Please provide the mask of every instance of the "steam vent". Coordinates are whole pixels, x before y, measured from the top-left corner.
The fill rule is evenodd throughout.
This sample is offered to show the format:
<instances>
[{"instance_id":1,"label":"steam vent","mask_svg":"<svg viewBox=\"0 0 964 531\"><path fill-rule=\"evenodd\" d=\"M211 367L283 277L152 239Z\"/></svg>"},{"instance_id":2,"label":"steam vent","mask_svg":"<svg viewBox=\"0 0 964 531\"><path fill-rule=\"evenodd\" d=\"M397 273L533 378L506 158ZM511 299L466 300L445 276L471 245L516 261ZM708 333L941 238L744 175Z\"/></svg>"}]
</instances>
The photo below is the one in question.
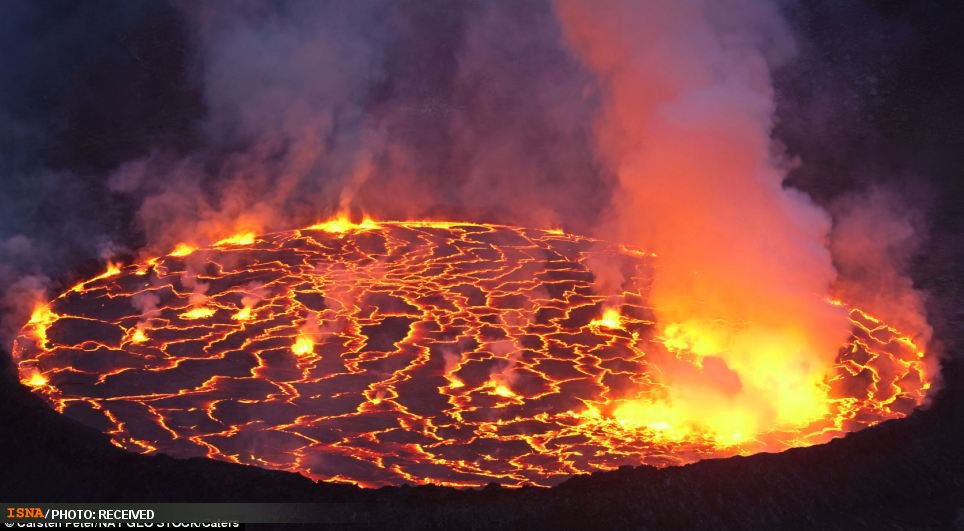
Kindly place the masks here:
<instances>
[{"instance_id":1,"label":"steam vent","mask_svg":"<svg viewBox=\"0 0 964 531\"><path fill-rule=\"evenodd\" d=\"M631 407L665 403L668 387L661 378L660 359L699 365L700 358L667 340L646 303L649 281L658 256L557 231L462 223L416 222L353 223L335 220L305 229L264 235L242 234L201 250L182 245L166 256L108 271L69 290L36 311L13 346L22 379L61 413L107 433L116 445L135 452L208 457L367 486L414 483L478 486L494 481L507 485L553 485L575 474L636 464L675 465L703 459L814 444L909 412L923 401L928 388L923 353L907 338L854 307L849 309L854 333L825 379L826 413L791 429L759 427L753 432L682 430L669 419L635 420ZM620 265L628 280L618 306L611 307L593 290L592 259Z\"/></svg>"}]
</instances>

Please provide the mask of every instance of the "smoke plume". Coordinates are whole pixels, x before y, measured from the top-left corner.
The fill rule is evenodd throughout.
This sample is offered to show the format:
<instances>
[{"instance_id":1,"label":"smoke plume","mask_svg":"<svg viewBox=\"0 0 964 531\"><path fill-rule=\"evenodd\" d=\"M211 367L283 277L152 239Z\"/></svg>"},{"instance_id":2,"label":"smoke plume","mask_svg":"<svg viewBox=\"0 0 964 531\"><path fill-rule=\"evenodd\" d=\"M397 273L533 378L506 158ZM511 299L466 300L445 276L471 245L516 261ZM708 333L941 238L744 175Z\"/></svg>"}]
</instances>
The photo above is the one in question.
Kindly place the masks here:
<instances>
[{"instance_id":1,"label":"smoke plume","mask_svg":"<svg viewBox=\"0 0 964 531\"><path fill-rule=\"evenodd\" d=\"M595 109L591 77L566 50L550 5L506 3L415 5L405 8L390 2L328 3L294 1L237 6L189 4L183 10L199 52L196 66L208 112L201 124L206 143L186 156L160 151L120 166L110 178L110 189L139 201L137 220L153 253L182 242L211 241L232 233L286 228L316 222L338 213L368 212L382 219L448 218L589 229L607 190L596 181L588 125Z\"/></svg>"},{"instance_id":2,"label":"smoke plume","mask_svg":"<svg viewBox=\"0 0 964 531\"><path fill-rule=\"evenodd\" d=\"M782 186L789 164L771 138L774 108L770 69L791 57L794 46L783 20L771 3L748 1L722 3L698 1L640 3L617 0L603 3L558 2L558 11L573 50L599 78L606 96L596 130L598 154L618 176L618 186L603 220L601 235L646 247L659 255L650 298L668 346L694 350L707 377L663 363L664 377L671 384L666 403L657 411L638 405L630 414L646 423L694 424L727 437L745 437L762 424L795 425L821 417L826 407L822 380L849 332L847 313L826 301L836 276L828 241L831 217L801 192ZM614 289L621 285L618 278L601 283ZM607 269L595 271L602 277L613 272Z\"/></svg>"}]
</instances>

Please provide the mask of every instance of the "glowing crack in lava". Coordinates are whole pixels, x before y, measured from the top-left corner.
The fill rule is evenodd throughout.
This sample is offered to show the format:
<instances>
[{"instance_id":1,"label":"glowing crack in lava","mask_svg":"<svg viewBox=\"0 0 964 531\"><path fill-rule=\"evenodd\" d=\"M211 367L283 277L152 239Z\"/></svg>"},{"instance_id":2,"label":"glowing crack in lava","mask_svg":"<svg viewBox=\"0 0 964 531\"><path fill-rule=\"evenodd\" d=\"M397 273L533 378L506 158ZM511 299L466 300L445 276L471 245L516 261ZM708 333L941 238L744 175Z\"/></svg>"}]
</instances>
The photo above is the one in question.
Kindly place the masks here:
<instances>
[{"instance_id":1,"label":"glowing crack in lava","mask_svg":"<svg viewBox=\"0 0 964 531\"><path fill-rule=\"evenodd\" d=\"M813 444L888 419L904 416L923 401L929 387L922 352L906 337L857 309L849 309L854 334L823 383L827 413L788 428L704 431L685 429L666 400L666 384L660 380L659 361L668 357L698 366L702 361L655 324L645 299L656 258L640 251L554 231L465 223L417 222L352 223L342 220L257 237L247 233L198 250L186 245L141 264L112 268L39 308L13 345L22 381L44 397L57 411L106 432L117 446L139 452L208 457L305 474L309 477L371 486L403 483L551 485L577 473L637 464L674 465L702 459ZM629 285L618 308L608 308L594 290L589 257L629 263Z\"/></svg>"}]
</instances>

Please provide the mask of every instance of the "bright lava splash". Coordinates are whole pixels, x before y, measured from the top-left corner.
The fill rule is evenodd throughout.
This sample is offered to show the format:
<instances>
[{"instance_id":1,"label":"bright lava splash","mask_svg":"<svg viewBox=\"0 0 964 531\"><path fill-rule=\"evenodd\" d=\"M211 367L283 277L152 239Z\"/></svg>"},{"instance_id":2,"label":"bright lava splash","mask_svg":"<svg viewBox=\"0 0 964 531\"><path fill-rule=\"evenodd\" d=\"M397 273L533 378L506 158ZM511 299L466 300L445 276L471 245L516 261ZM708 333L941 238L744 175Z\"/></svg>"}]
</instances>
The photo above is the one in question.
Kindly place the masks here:
<instances>
[{"instance_id":1,"label":"bright lava splash","mask_svg":"<svg viewBox=\"0 0 964 531\"><path fill-rule=\"evenodd\" d=\"M682 429L659 377L659 357L700 364L668 327L658 327L645 301L656 258L651 254L557 231L469 223L348 221L342 218L299 230L262 235L240 234L203 249L181 244L169 254L137 265L116 266L38 308L13 345L22 381L44 397L57 411L106 432L116 445L137 452L209 457L368 486L413 483L477 486L485 483L552 485L574 474L641 464L661 466L824 442L835 436L907 414L922 403L930 386L923 351L906 337L858 309L849 308L854 333L822 385L823 415L793 426L760 427L750 432ZM629 281L618 307L609 307L595 291L587 262L591 257L629 263Z\"/></svg>"}]
</instances>

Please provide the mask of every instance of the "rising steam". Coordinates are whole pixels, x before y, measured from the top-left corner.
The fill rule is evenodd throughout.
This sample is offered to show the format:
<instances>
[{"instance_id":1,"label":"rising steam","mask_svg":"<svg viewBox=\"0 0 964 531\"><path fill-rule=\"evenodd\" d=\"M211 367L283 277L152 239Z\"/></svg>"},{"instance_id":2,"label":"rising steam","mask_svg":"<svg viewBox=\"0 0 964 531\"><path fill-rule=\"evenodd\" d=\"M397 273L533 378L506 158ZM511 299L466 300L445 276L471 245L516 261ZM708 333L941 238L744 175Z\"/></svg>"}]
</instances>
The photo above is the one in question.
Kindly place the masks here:
<instances>
[{"instance_id":1,"label":"rising steam","mask_svg":"<svg viewBox=\"0 0 964 531\"><path fill-rule=\"evenodd\" d=\"M672 357L659 361L670 395L629 402L617 415L651 426L669 426L677 430L698 429L737 439L754 434L761 425L803 425L825 414L827 394L822 382L849 330L845 311L827 302L836 275L828 242L831 217L801 192L782 186L788 165L770 138L774 112L770 68L793 53L788 31L772 4L764 2L559 2L557 8L573 50L599 78L606 96L596 132L598 154L618 176L618 187L603 221L601 235L649 248L660 257L650 297L669 350L685 349L697 355L697 369ZM617 294L622 281L610 268L599 268L600 285ZM842 230L851 232L855 221Z\"/></svg>"}]
</instances>

